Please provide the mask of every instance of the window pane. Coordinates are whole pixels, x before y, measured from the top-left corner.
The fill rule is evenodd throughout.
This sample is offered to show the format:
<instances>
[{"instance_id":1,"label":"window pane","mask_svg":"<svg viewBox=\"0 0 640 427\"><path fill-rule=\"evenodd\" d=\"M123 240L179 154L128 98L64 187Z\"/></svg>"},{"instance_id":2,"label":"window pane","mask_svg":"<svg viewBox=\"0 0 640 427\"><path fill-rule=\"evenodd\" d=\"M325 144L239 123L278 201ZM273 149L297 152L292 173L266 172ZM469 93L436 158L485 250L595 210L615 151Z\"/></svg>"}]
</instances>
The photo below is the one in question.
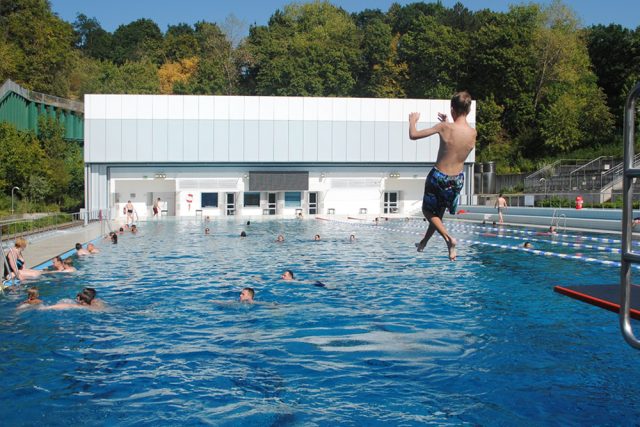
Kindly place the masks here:
<instances>
[{"instance_id":1,"label":"window pane","mask_svg":"<svg viewBox=\"0 0 640 427\"><path fill-rule=\"evenodd\" d=\"M299 192L285 192L285 207L290 208L300 207L301 205L301 193Z\"/></svg>"},{"instance_id":2,"label":"window pane","mask_svg":"<svg viewBox=\"0 0 640 427\"><path fill-rule=\"evenodd\" d=\"M202 193L202 200L201 207L205 208L206 207L218 207L218 193Z\"/></svg>"},{"instance_id":3,"label":"window pane","mask_svg":"<svg viewBox=\"0 0 640 427\"><path fill-rule=\"evenodd\" d=\"M260 193L258 192L245 192L244 195L244 205L245 207L254 206L260 206Z\"/></svg>"}]
</instances>

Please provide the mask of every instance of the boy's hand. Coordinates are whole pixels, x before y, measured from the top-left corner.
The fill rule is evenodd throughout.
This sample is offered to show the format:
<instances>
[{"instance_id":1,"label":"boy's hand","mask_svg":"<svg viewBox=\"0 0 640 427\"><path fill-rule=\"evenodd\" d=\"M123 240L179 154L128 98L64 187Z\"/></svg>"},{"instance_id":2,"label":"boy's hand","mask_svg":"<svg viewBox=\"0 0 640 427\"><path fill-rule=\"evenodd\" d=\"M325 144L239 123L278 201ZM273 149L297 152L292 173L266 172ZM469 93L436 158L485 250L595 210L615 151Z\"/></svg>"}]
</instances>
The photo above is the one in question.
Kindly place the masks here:
<instances>
[{"instance_id":1,"label":"boy's hand","mask_svg":"<svg viewBox=\"0 0 640 427\"><path fill-rule=\"evenodd\" d=\"M438 120L441 122L446 122L447 120L447 115L442 113L438 113Z\"/></svg>"},{"instance_id":2,"label":"boy's hand","mask_svg":"<svg viewBox=\"0 0 640 427\"><path fill-rule=\"evenodd\" d=\"M415 125L418 121L420 116L420 113L416 112L412 112L409 116L409 121L410 123Z\"/></svg>"}]
</instances>

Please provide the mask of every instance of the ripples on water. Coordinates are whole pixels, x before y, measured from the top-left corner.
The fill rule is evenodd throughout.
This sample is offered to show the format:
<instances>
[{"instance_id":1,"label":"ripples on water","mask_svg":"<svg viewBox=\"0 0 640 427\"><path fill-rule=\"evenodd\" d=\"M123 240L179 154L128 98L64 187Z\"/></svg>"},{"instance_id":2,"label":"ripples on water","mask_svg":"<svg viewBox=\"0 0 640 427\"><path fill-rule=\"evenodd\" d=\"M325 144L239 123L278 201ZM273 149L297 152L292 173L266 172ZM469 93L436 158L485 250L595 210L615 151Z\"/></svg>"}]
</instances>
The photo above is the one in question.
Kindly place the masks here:
<instances>
[{"instance_id":1,"label":"ripples on water","mask_svg":"<svg viewBox=\"0 0 640 427\"><path fill-rule=\"evenodd\" d=\"M209 224L214 236L204 236L202 222L190 221L143 223L140 236L123 236L118 245L100 244L101 254L76 261L77 275L51 276L37 284L47 304L73 297L83 286L93 286L110 307L107 312L14 310L25 295L8 295L0 300L0 367L2 404L0 414L4 425L63 424L295 425L300 424L404 425L429 424L617 424L638 421L637 354L622 342L614 314L572 301L551 291L554 284L609 283L617 279L618 270L486 247L460 245L458 263L448 263L443 242L436 236L422 255L412 249L418 235L329 222L292 220L237 223L218 219ZM259 304L249 306L236 303L241 288L254 286ZM287 283L278 279L284 269L293 269L300 283ZM359 240L351 244L346 239L354 229ZM286 243L273 243L279 233L285 234ZM316 232L324 238L319 243L311 240ZM317 279L326 284L325 288L312 286ZM238 238L241 230L247 230L247 239Z\"/></svg>"}]
</instances>

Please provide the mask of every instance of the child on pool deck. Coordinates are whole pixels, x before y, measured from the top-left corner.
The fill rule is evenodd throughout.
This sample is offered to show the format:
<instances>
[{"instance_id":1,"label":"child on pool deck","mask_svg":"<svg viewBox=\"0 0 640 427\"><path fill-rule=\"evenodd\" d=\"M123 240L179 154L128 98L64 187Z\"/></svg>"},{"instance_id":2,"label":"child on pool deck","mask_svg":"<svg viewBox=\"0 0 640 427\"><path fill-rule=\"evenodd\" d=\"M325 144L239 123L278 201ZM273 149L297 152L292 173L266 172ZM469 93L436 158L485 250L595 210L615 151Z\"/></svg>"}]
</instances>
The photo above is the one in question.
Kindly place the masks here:
<instances>
[{"instance_id":1,"label":"child on pool deck","mask_svg":"<svg viewBox=\"0 0 640 427\"><path fill-rule=\"evenodd\" d=\"M450 260L454 261L456 257L456 246L457 242L447 231L442 221L445 210L449 209L451 214L455 215L460 193L464 184L463 164L470 152L474 149L477 132L467 123L467 116L470 110L472 99L467 91L455 93L451 100L451 113L453 122L447 122L447 114L438 113L439 123L432 127L418 131L416 127L420 114L416 112L409 114L409 139L416 140L438 134L440 141L436 164L427 177L425 185L422 208L423 214L430 224L423 239L416 245L419 252L423 251L427 243L435 231L439 232L447 244Z\"/></svg>"}]
</instances>

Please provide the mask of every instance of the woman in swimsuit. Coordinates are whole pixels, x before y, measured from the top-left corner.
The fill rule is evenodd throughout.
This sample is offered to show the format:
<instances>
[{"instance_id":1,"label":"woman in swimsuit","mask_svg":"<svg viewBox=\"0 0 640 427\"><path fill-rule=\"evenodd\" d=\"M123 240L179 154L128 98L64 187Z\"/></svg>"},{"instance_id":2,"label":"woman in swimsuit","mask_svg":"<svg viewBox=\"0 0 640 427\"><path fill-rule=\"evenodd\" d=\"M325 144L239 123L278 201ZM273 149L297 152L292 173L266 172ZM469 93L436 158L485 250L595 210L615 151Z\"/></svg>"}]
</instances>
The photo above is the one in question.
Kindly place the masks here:
<instances>
[{"instance_id":1,"label":"woman in swimsuit","mask_svg":"<svg viewBox=\"0 0 640 427\"><path fill-rule=\"evenodd\" d=\"M9 249L5 256L3 277L6 279L10 279L15 277L19 280L32 279L38 278L41 274L41 271L25 268L25 261L22 254L23 250L27 247L27 241L23 238L16 238L14 247ZM9 268L7 271L7 265Z\"/></svg>"}]
</instances>

